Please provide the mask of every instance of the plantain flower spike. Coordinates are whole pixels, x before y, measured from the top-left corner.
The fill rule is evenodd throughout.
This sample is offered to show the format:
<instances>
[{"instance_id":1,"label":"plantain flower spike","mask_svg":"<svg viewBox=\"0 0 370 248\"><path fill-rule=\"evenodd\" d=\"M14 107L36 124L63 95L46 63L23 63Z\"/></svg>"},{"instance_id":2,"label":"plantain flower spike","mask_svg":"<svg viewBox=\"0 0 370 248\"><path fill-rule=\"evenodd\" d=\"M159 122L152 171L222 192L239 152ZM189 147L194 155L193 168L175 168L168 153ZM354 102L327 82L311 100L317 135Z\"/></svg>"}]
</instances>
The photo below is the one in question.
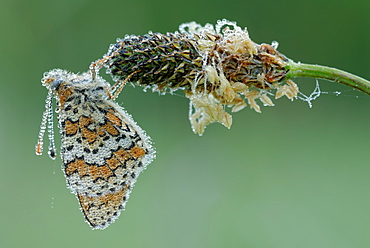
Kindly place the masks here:
<instances>
[{"instance_id":1,"label":"plantain flower spike","mask_svg":"<svg viewBox=\"0 0 370 248\"><path fill-rule=\"evenodd\" d=\"M232 112L239 111L248 105L257 112L261 112L260 102L266 106L274 106L271 97L279 98L285 96L292 100L297 97L298 87L292 80L284 78L288 72L287 65L288 59L276 50L277 44L257 44L250 39L247 29L242 29L233 22L226 20L219 20L215 26L208 24L202 26L194 22L187 23L180 25L178 32L162 34L149 32L148 34L140 36L130 35L122 39L118 39L116 43L111 45L108 52L102 60L94 63L92 67L104 66L116 82L122 82L123 86L127 82L150 89L154 92L171 93L177 90L183 90L190 103L189 118L194 132L202 136L206 126L213 122L218 122L229 128L232 124L232 116L224 110L229 106Z\"/></svg>"}]
</instances>

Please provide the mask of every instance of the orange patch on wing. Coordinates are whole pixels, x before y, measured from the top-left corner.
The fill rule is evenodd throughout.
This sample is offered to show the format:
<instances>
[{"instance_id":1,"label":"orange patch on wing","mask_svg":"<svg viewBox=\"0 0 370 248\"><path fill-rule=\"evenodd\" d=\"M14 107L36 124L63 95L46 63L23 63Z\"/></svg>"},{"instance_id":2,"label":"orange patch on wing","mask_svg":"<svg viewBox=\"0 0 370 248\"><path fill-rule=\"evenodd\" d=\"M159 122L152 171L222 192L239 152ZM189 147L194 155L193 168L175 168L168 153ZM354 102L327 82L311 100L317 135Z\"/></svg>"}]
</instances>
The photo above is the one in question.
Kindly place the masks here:
<instances>
[{"instance_id":1,"label":"orange patch on wing","mask_svg":"<svg viewBox=\"0 0 370 248\"><path fill-rule=\"evenodd\" d=\"M92 117L89 117L81 116L79 122L80 120L80 125L84 126L88 126L89 124L93 123Z\"/></svg>"},{"instance_id":2,"label":"orange patch on wing","mask_svg":"<svg viewBox=\"0 0 370 248\"><path fill-rule=\"evenodd\" d=\"M89 168L89 175L91 178L91 180L95 180L98 178L103 178L104 180L108 180L108 177L114 174L112 172L106 165L102 166L90 165Z\"/></svg>"},{"instance_id":3,"label":"orange patch on wing","mask_svg":"<svg viewBox=\"0 0 370 248\"><path fill-rule=\"evenodd\" d=\"M117 136L119 133L117 129L113 126L111 122L107 122L106 124L102 126L105 130L108 133L113 136Z\"/></svg>"},{"instance_id":4,"label":"orange patch on wing","mask_svg":"<svg viewBox=\"0 0 370 248\"><path fill-rule=\"evenodd\" d=\"M131 157L129 153L123 149L121 149L117 150L117 151L113 153L118 160L122 162L120 163L124 163L124 161L125 161Z\"/></svg>"},{"instance_id":5,"label":"orange patch on wing","mask_svg":"<svg viewBox=\"0 0 370 248\"><path fill-rule=\"evenodd\" d=\"M134 147L130 149L129 152L132 156L136 159L144 155L145 155L145 150L142 148L138 147Z\"/></svg>"},{"instance_id":6,"label":"orange patch on wing","mask_svg":"<svg viewBox=\"0 0 370 248\"><path fill-rule=\"evenodd\" d=\"M101 175L107 180L109 176L113 175L113 173L110 168L106 165L102 166L99 167Z\"/></svg>"},{"instance_id":7,"label":"orange patch on wing","mask_svg":"<svg viewBox=\"0 0 370 248\"><path fill-rule=\"evenodd\" d=\"M117 126L121 126L122 124L120 118L119 118L115 115L113 113L107 112L106 115L107 119L115 125Z\"/></svg>"},{"instance_id":8,"label":"orange patch on wing","mask_svg":"<svg viewBox=\"0 0 370 248\"><path fill-rule=\"evenodd\" d=\"M91 124L94 123L92 117L88 117L82 116L79 121L79 124L81 128L81 132L82 136L83 137L90 143L91 143L95 142L98 136L97 131L92 131L86 128Z\"/></svg>"},{"instance_id":9,"label":"orange patch on wing","mask_svg":"<svg viewBox=\"0 0 370 248\"><path fill-rule=\"evenodd\" d=\"M65 122L65 130L67 135L72 135L76 134L76 133L78 129L78 123L76 122L77 123L72 123L72 122L68 120L66 121Z\"/></svg>"},{"instance_id":10,"label":"orange patch on wing","mask_svg":"<svg viewBox=\"0 0 370 248\"><path fill-rule=\"evenodd\" d=\"M145 156L145 150L142 148L138 147L134 147L129 150L120 149L113 153L113 157L106 162L109 164L110 168L114 169L121 165L126 165L127 161L129 160L134 161L143 156L144 154Z\"/></svg>"},{"instance_id":11,"label":"orange patch on wing","mask_svg":"<svg viewBox=\"0 0 370 248\"><path fill-rule=\"evenodd\" d=\"M84 127L81 127L81 133L82 137L83 137L90 143L91 143L95 142L98 136L97 132L91 131Z\"/></svg>"},{"instance_id":12,"label":"orange patch on wing","mask_svg":"<svg viewBox=\"0 0 370 248\"><path fill-rule=\"evenodd\" d=\"M112 170L114 170L119 166L123 164L117 159L118 158L113 157L107 160L106 161L109 166Z\"/></svg>"},{"instance_id":13,"label":"orange patch on wing","mask_svg":"<svg viewBox=\"0 0 370 248\"><path fill-rule=\"evenodd\" d=\"M99 172L98 166L94 165L90 165L89 168L89 175L91 179L91 180L95 180L99 177L101 177L100 170Z\"/></svg>"},{"instance_id":14,"label":"orange patch on wing","mask_svg":"<svg viewBox=\"0 0 370 248\"><path fill-rule=\"evenodd\" d=\"M88 174L88 168L89 166L83 161L85 160L80 159L76 159L76 160L66 165L65 172L67 176L69 176L75 172L77 170L78 173L80 177L81 177Z\"/></svg>"}]
</instances>

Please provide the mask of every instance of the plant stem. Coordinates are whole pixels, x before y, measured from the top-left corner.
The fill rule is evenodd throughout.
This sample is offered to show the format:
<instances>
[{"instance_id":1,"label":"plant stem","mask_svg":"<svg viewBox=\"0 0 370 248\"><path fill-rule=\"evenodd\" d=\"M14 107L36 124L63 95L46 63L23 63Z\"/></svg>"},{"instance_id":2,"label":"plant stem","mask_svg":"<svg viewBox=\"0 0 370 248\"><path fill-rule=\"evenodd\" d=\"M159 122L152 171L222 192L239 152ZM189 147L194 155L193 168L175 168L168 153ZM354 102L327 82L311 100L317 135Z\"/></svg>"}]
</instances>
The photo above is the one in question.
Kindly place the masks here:
<instances>
[{"instance_id":1,"label":"plant stem","mask_svg":"<svg viewBox=\"0 0 370 248\"><path fill-rule=\"evenodd\" d=\"M347 72L337 69L329 67L318 65L306 64L289 60L288 65L286 68L290 70L286 76L287 80L294 77L306 77L326 79L335 82L343 84L349 86L367 94L370 95L370 82L362 78Z\"/></svg>"}]
</instances>

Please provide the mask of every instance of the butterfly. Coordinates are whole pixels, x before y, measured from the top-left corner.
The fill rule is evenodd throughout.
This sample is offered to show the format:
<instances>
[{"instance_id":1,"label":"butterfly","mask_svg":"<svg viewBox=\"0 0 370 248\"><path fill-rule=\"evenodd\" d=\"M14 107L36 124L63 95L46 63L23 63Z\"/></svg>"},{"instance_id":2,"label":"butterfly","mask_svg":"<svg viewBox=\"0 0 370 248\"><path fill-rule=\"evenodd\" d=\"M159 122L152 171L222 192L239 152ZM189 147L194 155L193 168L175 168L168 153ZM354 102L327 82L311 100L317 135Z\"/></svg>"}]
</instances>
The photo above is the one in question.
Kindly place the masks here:
<instances>
[{"instance_id":1,"label":"butterfly","mask_svg":"<svg viewBox=\"0 0 370 248\"><path fill-rule=\"evenodd\" d=\"M36 154L41 155L43 148L43 136L47 128L50 142L49 149L49 156L54 160L56 156L54 141L52 97L57 100L58 124L61 137L61 156L63 163L63 168L68 188L77 198L86 221L93 229L104 229L117 219L124 208L139 174L155 159L155 152L150 137L136 123L124 109L114 101L122 89L124 83L120 82L112 86L102 78L91 71L80 74L76 74L60 69L54 69L44 74L41 84L48 89L48 95L46 101L46 109L43 115L38 142L36 146Z\"/></svg>"}]
</instances>

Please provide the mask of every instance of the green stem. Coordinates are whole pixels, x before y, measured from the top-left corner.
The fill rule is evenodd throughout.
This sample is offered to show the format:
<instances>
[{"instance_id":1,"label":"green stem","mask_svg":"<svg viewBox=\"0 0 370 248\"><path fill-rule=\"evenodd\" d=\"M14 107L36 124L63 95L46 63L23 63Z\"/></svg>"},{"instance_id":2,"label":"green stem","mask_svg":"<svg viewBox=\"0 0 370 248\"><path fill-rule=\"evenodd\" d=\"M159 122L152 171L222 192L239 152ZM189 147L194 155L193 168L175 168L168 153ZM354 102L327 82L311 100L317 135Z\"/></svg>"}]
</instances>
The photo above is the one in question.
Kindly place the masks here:
<instances>
[{"instance_id":1,"label":"green stem","mask_svg":"<svg viewBox=\"0 0 370 248\"><path fill-rule=\"evenodd\" d=\"M286 76L287 80L294 77L306 77L326 79L335 82L343 84L351 87L370 95L370 82L362 78L344 71L337 69L319 65L306 64L302 63L297 63L289 59L288 65L286 68L290 70Z\"/></svg>"}]
</instances>

